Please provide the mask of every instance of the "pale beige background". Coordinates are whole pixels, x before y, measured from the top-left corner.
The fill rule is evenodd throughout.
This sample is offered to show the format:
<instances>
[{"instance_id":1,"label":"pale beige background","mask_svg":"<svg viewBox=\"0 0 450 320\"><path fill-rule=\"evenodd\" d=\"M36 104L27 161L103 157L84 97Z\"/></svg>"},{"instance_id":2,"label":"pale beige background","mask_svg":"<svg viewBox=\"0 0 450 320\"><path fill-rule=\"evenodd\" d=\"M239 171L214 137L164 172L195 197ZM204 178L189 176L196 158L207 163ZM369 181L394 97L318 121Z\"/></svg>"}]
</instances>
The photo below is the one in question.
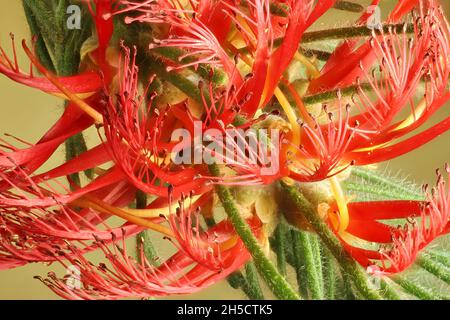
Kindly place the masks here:
<instances>
[{"instance_id":1,"label":"pale beige background","mask_svg":"<svg viewBox=\"0 0 450 320\"><path fill-rule=\"evenodd\" d=\"M19 85L0 75L0 133L11 133L31 142L35 142L58 117L61 111L61 100L32 89ZM420 149L389 163L388 167L395 172L399 170L409 175L411 179L420 183L434 181L434 170L450 159L450 152L449 143L450 133L446 133L436 140ZM46 265L34 264L12 270L0 271L0 299L51 299L58 298L37 281L33 279L33 275L44 275L50 270ZM9 32L13 32L19 43L22 38L28 38L28 31L21 8L21 0L0 0L1 5L0 20L0 43L9 53L10 49ZM240 293L232 289L227 284L223 283L214 286L199 294L195 294L184 298L201 299L230 299L243 297ZM322 23L316 27L319 28L342 21L343 15L335 11L322 20ZM46 169L57 163L63 157L63 153L60 149L53 158L45 165ZM435 118L437 119L450 114L448 107ZM450 9L450 1L444 0L446 10ZM19 56L25 62L24 55L20 52ZM383 0L384 3L392 3L392 0ZM359 1L359 2L367 5L368 1ZM62 272L61 268L56 268L57 271Z\"/></svg>"}]
</instances>

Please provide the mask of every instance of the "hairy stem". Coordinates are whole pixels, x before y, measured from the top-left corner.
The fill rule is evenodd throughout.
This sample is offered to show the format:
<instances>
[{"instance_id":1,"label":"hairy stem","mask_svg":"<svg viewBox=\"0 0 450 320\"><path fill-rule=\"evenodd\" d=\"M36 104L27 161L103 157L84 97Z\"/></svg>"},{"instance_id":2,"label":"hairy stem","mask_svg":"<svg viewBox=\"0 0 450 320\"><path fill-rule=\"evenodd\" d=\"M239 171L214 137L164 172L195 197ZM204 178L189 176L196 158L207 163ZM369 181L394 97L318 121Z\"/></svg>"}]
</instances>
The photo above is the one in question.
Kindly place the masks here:
<instances>
[{"instance_id":1,"label":"hairy stem","mask_svg":"<svg viewBox=\"0 0 450 320\"><path fill-rule=\"evenodd\" d=\"M365 25L363 26L356 26L331 29L308 32L305 32L302 38L302 43L306 43L319 41L330 40L335 40L371 36L374 31ZM387 33L391 30L398 33L405 31L406 33L410 33L414 32L414 28L413 24L384 24L383 27L383 32Z\"/></svg>"},{"instance_id":2,"label":"hairy stem","mask_svg":"<svg viewBox=\"0 0 450 320\"><path fill-rule=\"evenodd\" d=\"M240 237L251 254L254 262L258 271L273 293L280 299L293 300L300 299L299 295L294 291L284 277L280 274L272 263L266 256L258 241L253 234L252 230L241 216L237 208L233 198L228 188L221 185L216 185L216 191L229 218L236 232ZM208 167L212 175L217 177L221 176L220 170L217 164L213 164Z\"/></svg>"},{"instance_id":3,"label":"hairy stem","mask_svg":"<svg viewBox=\"0 0 450 320\"><path fill-rule=\"evenodd\" d=\"M324 92L318 94L306 96L302 98L304 104L308 106L313 105L318 103L322 103L334 100L336 99L339 93L342 97L346 97L351 96L357 93L360 88L365 90L369 90L372 88L370 84L366 83L363 83L358 86L351 86L337 90L333 90Z\"/></svg>"},{"instance_id":4,"label":"hairy stem","mask_svg":"<svg viewBox=\"0 0 450 320\"><path fill-rule=\"evenodd\" d=\"M142 248L144 255L147 259L149 263L155 266L159 266L160 264L158 260L158 256L156 250L153 245L151 240L149 230L145 230L141 232L136 236L137 257L139 262L141 257L139 253ZM136 209L142 209L146 208L147 204L147 195L141 191L136 192Z\"/></svg>"},{"instance_id":5,"label":"hairy stem","mask_svg":"<svg viewBox=\"0 0 450 320\"><path fill-rule=\"evenodd\" d=\"M336 259L342 268L351 278L356 287L364 298L369 299L381 299L380 294L369 286L366 275L352 258L347 253L339 241L330 229L319 216L308 200L294 187L281 182L281 186L283 190L293 201L299 210L304 216L315 230L322 241L325 244Z\"/></svg>"}]
</instances>

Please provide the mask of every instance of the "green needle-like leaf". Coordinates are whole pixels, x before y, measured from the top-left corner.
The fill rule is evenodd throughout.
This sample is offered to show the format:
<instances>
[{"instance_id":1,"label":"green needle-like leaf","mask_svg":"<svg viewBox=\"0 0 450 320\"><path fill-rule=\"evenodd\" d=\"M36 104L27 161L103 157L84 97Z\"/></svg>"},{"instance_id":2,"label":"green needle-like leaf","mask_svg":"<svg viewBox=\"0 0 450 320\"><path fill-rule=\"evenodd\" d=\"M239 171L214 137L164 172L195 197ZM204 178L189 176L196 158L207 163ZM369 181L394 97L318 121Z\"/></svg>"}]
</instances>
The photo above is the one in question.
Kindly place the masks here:
<instances>
[{"instance_id":1,"label":"green needle-like leaf","mask_svg":"<svg viewBox=\"0 0 450 320\"><path fill-rule=\"evenodd\" d=\"M294 247L294 253L298 261L302 261L302 266L298 265L297 267L300 267L300 270L295 270L303 275L299 277L299 281L306 281L307 294L312 299L318 300L319 299L323 299L323 286L321 280L321 269L318 268L317 260L314 255L315 255L311 238L313 237L309 233L292 230L291 234ZM304 291L302 282L298 284L302 291ZM320 277L318 276L320 271Z\"/></svg>"},{"instance_id":2,"label":"green needle-like leaf","mask_svg":"<svg viewBox=\"0 0 450 320\"><path fill-rule=\"evenodd\" d=\"M250 290L248 291L253 293L251 295L253 300L264 300L264 296L260 286L259 281L257 270L254 263L250 262L246 264L245 268L245 272L248 285L249 289Z\"/></svg>"},{"instance_id":3,"label":"green needle-like leaf","mask_svg":"<svg viewBox=\"0 0 450 320\"><path fill-rule=\"evenodd\" d=\"M286 245L287 247L286 238L286 232L287 227L285 222L281 221L278 225L275 231L274 238L275 236L275 243L274 250L277 256L277 266L280 273L281 273L285 278L287 273L286 270L287 266L286 265Z\"/></svg>"},{"instance_id":4,"label":"green needle-like leaf","mask_svg":"<svg viewBox=\"0 0 450 320\"><path fill-rule=\"evenodd\" d=\"M441 298L429 289L424 287L405 278L400 276L394 276L392 279L407 292L412 295L424 300L440 300Z\"/></svg>"}]
</instances>

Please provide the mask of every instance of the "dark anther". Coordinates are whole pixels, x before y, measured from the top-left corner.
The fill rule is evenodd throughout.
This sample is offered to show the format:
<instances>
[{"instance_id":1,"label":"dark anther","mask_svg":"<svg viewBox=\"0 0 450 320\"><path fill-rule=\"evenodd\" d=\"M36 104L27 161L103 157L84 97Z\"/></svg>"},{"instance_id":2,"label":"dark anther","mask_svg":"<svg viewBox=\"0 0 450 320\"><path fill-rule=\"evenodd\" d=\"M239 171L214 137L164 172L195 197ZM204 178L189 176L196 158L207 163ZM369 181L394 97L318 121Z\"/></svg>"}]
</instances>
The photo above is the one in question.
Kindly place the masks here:
<instances>
[{"instance_id":1,"label":"dark anther","mask_svg":"<svg viewBox=\"0 0 450 320\"><path fill-rule=\"evenodd\" d=\"M245 81L246 81L254 77L254 74L252 72L248 73L245 77Z\"/></svg>"}]
</instances>

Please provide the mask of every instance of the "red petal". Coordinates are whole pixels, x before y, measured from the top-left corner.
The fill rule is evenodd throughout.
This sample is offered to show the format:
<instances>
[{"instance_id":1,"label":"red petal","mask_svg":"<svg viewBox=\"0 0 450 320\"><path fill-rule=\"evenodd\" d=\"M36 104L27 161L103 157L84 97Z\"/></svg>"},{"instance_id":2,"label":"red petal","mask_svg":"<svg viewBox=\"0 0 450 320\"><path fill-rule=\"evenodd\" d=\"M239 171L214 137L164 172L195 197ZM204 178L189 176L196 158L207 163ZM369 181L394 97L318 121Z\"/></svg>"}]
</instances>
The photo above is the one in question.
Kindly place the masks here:
<instances>
[{"instance_id":1,"label":"red petal","mask_svg":"<svg viewBox=\"0 0 450 320\"><path fill-rule=\"evenodd\" d=\"M351 219L346 231L357 237L365 240L370 242L383 243L390 243L392 240L392 234L395 230L395 228L379 222L375 221L366 221Z\"/></svg>"},{"instance_id":2,"label":"red petal","mask_svg":"<svg viewBox=\"0 0 450 320\"><path fill-rule=\"evenodd\" d=\"M423 202L419 201L397 200L390 201L380 201L358 202L352 202L348 204L350 219L354 219L364 221L385 220L406 218L420 215Z\"/></svg>"},{"instance_id":3,"label":"red petal","mask_svg":"<svg viewBox=\"0 0 450 320\"><path fill-rule=\"evenodd\" d=\"M418 148L444 133L450 129L450 117L449 117L423 132L392 146L375 149L371 151L359 152L354 152L348 156L355 160L357 165L365 165L384 161L399 157L400 156Z\"/></svg>"},{"instance_id":4,"label":"red petal","mask_svg":"<svg viewBox=\"0 0 450 320\"><path fill-rule=\"evenodd\" d=\"M66 77L55 77L62 85L75 94L92 93L102 88L103 83L99 75L94 72L88 72L77 75ZM48 79L41 77L31 77L27 74L20 72L16 72L0 64L0 72L12 80L30 87L38 89L48 93L58 93L61 91L53 85Z\"/></svg>"}]
</instances>

